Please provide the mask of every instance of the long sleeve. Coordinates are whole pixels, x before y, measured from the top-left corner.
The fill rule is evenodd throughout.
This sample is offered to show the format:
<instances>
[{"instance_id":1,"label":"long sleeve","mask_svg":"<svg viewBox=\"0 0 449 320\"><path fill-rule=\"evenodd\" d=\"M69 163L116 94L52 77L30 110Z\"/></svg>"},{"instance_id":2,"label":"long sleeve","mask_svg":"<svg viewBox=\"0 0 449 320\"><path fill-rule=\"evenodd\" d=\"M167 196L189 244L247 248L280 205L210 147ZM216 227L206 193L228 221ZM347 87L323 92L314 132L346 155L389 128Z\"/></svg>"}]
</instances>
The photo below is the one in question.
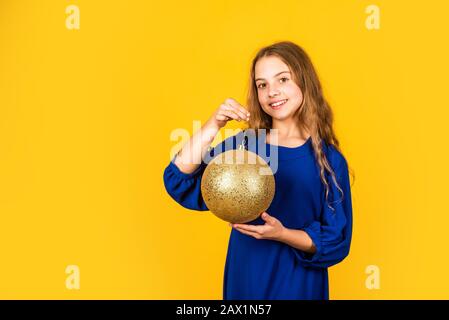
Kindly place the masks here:
<instances>
[{"instance_id":1,"label":"long sleeve","mask_svg":"<svg viewBox=\"0 0 449 320\"><path fill-rule=\"evenodd\" d=\"M312 222L303 229L311 238L317 250L312 254L293 248L296 256L302 264L308 267L319 268L326 268L341 262L349 253L352 234L352 205L350 185L347 162L344 158L341 158L337 167L334 171L340 187L343 191L343 197L331 179L330 184L329 201L334 210L330 209L325 202L319 219Z\"/></svg>"},{"instance_id":2,"label":"long sleeve","mask_svg":"<svg viewBox=\"0 0 449 320\"><path fill-rule=\"evenodd\" d=\"M200 211L205 211L209 210L205 203L201 193L201 180L205 169L210 160L222 152L233 149L235 149L238 140L236 139L242 134L240 133L226 139L210 150L206 155L199 167L193 172L189 174L181 172L174 162L176 156L172 159L164 171L163 178L165 187L168 194L179 204L188 209Z\"/></svg>"}]
</instances>

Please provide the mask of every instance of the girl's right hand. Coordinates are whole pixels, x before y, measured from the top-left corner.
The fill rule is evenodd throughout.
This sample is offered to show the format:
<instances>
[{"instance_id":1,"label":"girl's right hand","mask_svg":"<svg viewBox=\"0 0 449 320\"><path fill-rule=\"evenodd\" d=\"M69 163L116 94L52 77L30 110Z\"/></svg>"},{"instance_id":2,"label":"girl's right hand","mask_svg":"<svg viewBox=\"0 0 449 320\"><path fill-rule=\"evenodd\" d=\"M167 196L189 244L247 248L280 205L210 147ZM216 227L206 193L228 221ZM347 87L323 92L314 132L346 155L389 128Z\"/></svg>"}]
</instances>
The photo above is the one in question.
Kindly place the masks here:
<instances>
[{"instance_id":1,"label":"girl's right hand","mask_svg":"<svg viewBox=\"0 0 449 320\"><path fill-rule=\"evenodd\" d=\"M219 107L214 113L210 119L211 122L219 129L225 126L227 122L231 120L242 121L248 121L250 114L247 110L236 101L232 98L228 98Z\"/></svg>"}]
</instances>

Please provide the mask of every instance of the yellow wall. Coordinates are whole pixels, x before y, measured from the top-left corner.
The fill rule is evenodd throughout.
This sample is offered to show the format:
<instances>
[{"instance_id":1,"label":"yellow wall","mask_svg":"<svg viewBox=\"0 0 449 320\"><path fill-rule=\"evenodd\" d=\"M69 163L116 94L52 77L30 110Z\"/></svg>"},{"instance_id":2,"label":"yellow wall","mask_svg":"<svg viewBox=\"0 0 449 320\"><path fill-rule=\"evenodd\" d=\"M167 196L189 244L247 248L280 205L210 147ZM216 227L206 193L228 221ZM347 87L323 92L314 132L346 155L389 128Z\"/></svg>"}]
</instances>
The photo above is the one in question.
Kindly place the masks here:
<instances>
[{"instance_id":1,"label":"yellow wall","mask_svg":"<svg viewBox=\"0 0 449 320\"><path fill-rule=\"evenodd\" d=\"M327 96L335 112L337 134L356 178L353 188L354 230L351 254L345 261L330 269L330 299L449 299L447 239L448 214L446 189L449 175L444 165L448 163L447 139L448 91L447 1L430 0L420 4L407 1L298 1L62 1L24 1L2 0L0 4L0 298L53 299L77 298L170 299L221 299L223 270L230 227L207 212L196 212L183 209L166 194L161 175L168 162L170 150L176 142L169 139L172 129L183 128L192 131L192 120L205 121L225 98L232 97L244 104L250 59L260 47L279 40L291 40L303 46L312 58L319 72ZM365 24L367 5L380 7L380 30L368 30ZM66 6L76 4L80 10L80 30L66 28ZM67 289L65 268L74 264L80 269L80 289ZM379 266L380 289L367 289L365 268L370 265Z\"/></svg>"}]
</instances>

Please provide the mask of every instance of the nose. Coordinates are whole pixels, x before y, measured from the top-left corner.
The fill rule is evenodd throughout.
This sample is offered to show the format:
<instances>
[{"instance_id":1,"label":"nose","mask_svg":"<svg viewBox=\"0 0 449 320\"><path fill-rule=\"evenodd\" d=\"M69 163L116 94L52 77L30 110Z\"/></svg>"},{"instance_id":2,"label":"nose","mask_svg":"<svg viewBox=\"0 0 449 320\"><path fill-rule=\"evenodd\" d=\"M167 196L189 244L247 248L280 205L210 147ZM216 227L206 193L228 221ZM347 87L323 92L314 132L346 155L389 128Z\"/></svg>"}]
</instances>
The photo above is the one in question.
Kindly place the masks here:
<instances>
[{"instance_id":1,"label":"nose","mask_svg":"<svg viewBox=\"0 0 449 320\"><path fill-rule=\"evenodd\" d=\"M271 98L275 98L274 97L279 95L280 94L279 90L278 90L274 88L270 89L269 93L269 97Z\"/></svg>"}]
</instances>

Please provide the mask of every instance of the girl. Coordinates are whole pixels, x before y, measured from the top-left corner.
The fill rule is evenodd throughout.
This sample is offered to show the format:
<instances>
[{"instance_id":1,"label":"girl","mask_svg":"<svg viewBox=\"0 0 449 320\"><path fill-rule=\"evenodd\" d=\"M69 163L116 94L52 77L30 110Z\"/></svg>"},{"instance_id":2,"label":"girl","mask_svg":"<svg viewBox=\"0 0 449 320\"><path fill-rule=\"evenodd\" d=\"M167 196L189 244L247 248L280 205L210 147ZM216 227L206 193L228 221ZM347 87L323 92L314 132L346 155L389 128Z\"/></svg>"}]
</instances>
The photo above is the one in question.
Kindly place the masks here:
<instances>
[{"instance_id":1,"label":"girl","mask_svg":"<svg viewBox=\"0 0 449 320\"><path fill-rule=\"evenodd\" d=\"M347 163L339 148L339 143L332 128L333 118L331 110L323 95L319 79L310 59L301 47L291 42L280 42L261 49L253 60L250 73L250 83L247 104L248 110L232 99L228 99L219 107L205 124L184 146L164 170L164 181L166 189L173 199L185 207L194 210L208 210L201 195L201 178L207 164L203 160L216 134L229 120L248 121L248 127L257 131L268 130L267 134L263 137L265 146L277 147L278 165L275 175L276 188L274 198L269 208L258 218L246 224L234 224L230 235L224 274L223 299L329 299L328 278L328 268L342 261L349 254L352 232L352 203ZM227 146L238 148L243 134L238 134L225 140L210 152L211 157L226 150ZM277 133L278 141L275 145L274 133Z\"/></svg>"}]
</instances>

